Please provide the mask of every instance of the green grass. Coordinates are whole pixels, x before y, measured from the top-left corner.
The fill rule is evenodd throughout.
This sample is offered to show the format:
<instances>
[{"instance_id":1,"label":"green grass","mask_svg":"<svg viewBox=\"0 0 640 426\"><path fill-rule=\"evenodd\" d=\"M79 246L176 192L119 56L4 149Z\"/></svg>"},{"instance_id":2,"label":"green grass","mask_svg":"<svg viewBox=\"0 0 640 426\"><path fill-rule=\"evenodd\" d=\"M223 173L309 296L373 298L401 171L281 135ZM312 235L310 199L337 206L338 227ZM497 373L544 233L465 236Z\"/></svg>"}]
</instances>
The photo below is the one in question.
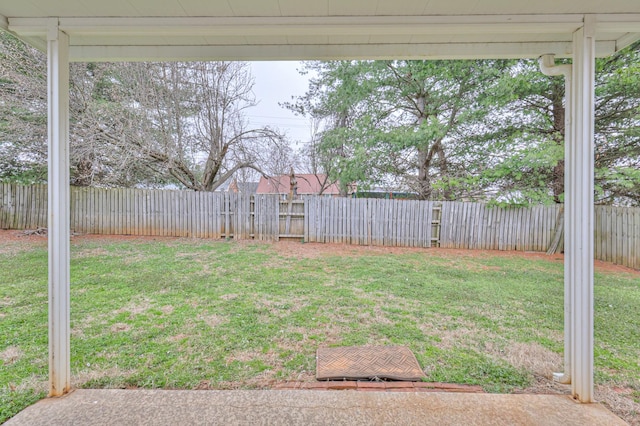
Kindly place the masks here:
<instances>
[{"instance_id":1,"label":"green grass","mask_svg":"<svg viewBox=\"0 0 640 426\"><path fill-rule=\"evenodd\" d=\"M72 375L75 387L108 388L262 388L283 380L312 380L315 370L315 351L318 346L399 344L411 347L431 381L477 384L490 392L507 392L527 388L561 367L563 316L563 262L551 258L508 256L477 252L466 255L446 250L414 250L388 255L378 250L342 249L340 255L325 249L313 257L289 255L268 244L174 239L127 240L76 238L72 245L71 278ZM0 423L45 395L47 375L47 252L43 244L19 244L0 253ZM597 384L628 390L628 398L637 400L640 393L640 272L597 272L595 279L595 359Z\"/></svg>"}]
</instances>

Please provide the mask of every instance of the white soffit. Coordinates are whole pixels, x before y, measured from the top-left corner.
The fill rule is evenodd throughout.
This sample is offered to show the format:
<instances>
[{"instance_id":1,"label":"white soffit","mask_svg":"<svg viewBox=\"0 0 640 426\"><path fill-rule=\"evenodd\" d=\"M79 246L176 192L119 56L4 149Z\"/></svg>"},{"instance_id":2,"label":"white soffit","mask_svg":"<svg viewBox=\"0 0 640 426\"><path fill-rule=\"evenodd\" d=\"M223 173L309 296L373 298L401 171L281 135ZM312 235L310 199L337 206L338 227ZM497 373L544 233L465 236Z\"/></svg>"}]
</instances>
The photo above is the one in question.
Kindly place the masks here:
<instances>
[{"instance_id":1,"label":"white soffit","mask_svg":"<svg viewBox=\"0 0 640 426\"><path fill-rule=\"evenodd\" d=\"M550 0L527 1L481 0L314 0L231 0L225 1L179 0L22 0L0 6L0 28L8 29L36 47L43 49L46 45L47 28L56 25L70 37L70 54L73 61L236 59L242 60L431 58L436 59L509 58L536 57L549 52L563 58L572 54L572 33L582 26L585 14L594 15L597 23L596 46L598 56L609 55L640 39L640 0L590 0L572 1Z\"/></svg>"}]
</instances>

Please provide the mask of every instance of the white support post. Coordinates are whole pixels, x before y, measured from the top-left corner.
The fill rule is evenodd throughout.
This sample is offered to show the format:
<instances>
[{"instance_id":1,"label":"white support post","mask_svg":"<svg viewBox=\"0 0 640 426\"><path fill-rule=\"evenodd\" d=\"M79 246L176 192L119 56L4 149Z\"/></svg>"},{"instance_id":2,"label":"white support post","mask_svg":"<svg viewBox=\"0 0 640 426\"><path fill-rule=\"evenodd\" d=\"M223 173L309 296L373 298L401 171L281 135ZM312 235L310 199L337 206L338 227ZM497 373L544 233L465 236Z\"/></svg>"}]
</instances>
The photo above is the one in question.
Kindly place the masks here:
<instances>
[{"instance_id":1,"label":"white support post","mask_svg":"<svg viewBox=\"0 0 640 426\"><path fill-rule=\"evenodd\" d=\"M539 64L541 72L549 76L565 76L565 124L564 149L565 167L564 186L565 203L564 216L564 233L565 249L564 272L564 367L562 373L554 373L554 380L564 384L571 384L572 352L573 341L572 328L572 291L574 286L573 271L575 262L573 257L574 251L566 248L572 244L573 227L568 225L574 218L573 203L566 201L573 199L572 188L569 177L574 168L572 151L575 145L574 134L572 128L572 117L574 113L572 92L573 80L572 76L573 72L572 65L567 64L561 65L555 65L554 55L548 54L539 58Z\"/></svg>"},{"instance_id":2,"label":"white support post","mask_svg":"<svg viewBox=\"0 0 640 426\"><path fill-rule=\"evenodd\" d=\"M570 214L565 228L570 228L568 245L564 250L568 254L573 286L571 294L572 356L572 395L581 402L588 403L593 401L593 366L594 352L593 335L594 319L593 292L593 258L594 175L594 102L595 68L595 16L585 15L584 26L573 34L573 90L572 145L569 150L570 154L569 173L569 193L566 201Z\"/></svg>"},{"instance_id":3,"label":"white support post","mask_svg":"<svg viewBox=\"0 0 640 426\"><path fill-rule=\"evenodd\" d=\"M48 94L48 267L49 307L49 396L59 396L65 394L70 390L70 255L69 137L69 45L68 36L58 29L58 20L52 17L48 30L47 44L48 62L47 76Z\"/></svg>"}]
</instances>

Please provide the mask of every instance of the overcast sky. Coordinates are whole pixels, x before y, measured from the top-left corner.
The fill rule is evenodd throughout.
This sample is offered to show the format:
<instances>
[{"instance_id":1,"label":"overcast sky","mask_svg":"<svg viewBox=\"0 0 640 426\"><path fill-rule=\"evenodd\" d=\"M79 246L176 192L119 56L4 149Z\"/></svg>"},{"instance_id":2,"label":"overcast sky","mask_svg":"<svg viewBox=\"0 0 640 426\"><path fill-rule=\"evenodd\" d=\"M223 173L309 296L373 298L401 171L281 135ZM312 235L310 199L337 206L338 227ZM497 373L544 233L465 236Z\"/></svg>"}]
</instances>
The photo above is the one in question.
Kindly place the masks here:
<instances>
[{"instance_id":1,"label":"overcast sky","mask_svg":"<svg viewBox=\"0 0 640 426\"><path fill-rule=\"evenodd\" d=\"M307 76L301 76L297 71L302 66L300 62L289 61L267 62L251 62L253 76L255 80L254 92L259 105L248 110L247 115L251 123L256 126L269 125L286 131L291 141L298 141L307 142L310 136L310 129L309 120L295 115L288 110L281 107L277 103L290 101L292 96L304 95L308 87Z\"/></svg>"}]
</instances>

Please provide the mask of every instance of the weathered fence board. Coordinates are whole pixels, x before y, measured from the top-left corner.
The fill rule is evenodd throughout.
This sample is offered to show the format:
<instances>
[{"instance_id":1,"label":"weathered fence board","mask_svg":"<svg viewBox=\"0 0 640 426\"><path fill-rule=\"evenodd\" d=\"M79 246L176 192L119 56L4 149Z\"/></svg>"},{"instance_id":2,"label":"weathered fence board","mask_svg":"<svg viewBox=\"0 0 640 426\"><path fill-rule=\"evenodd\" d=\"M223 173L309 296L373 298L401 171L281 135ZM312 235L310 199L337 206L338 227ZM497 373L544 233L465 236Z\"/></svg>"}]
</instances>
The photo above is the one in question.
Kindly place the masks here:
<instances>
[{"instance_id":1,"label":"weathered fence board","mask_svg":"<svg viewBox=\"0 0 640 426\"><path fill-rule=\"evenodd\" d=\"M304 199L305 229L304 239L310 242L343 243L356 244L419 247L431 247L431 225L432 203L428 202L369 199L328 198L324 197L308 197Z\"/></svg>"},{"instance_id":2,"label":"weathered fence board","mask_svg":"<svg viewBox=\"0 0 640 426\"><path fill-rule=\"evenodd\" d=\"M77 233L117 234L270 240L282 238L302 238L306 241L386 246L428 247L437 246L448 248L532 251L543 252L559 237L559 250L563 248L561 233L562 212L559 205L524 208L499 208L477 203L311 197L289 202L272 195L251 196L240 194L157 190L85 188L71 187L71 229ZM594 257L598 259L640 269L640 209L596 205L594 220ZM0 229L33 229L47 226L47 185L23 185L0 183Z\"/></svg>"},{"instance_id":3,"label":"weathered fence board","mask_svg":"<svg viewBox=\"0 0 640 426\"><path fill-rule=\"evenodd\" d=\"M442 214L439 246L447 248L461 248L503 250L536 251L545 251L555 230L558 206L535 206L531 208L500 208L478 203L442 202Z\"/></svg>"}]
</instances>

